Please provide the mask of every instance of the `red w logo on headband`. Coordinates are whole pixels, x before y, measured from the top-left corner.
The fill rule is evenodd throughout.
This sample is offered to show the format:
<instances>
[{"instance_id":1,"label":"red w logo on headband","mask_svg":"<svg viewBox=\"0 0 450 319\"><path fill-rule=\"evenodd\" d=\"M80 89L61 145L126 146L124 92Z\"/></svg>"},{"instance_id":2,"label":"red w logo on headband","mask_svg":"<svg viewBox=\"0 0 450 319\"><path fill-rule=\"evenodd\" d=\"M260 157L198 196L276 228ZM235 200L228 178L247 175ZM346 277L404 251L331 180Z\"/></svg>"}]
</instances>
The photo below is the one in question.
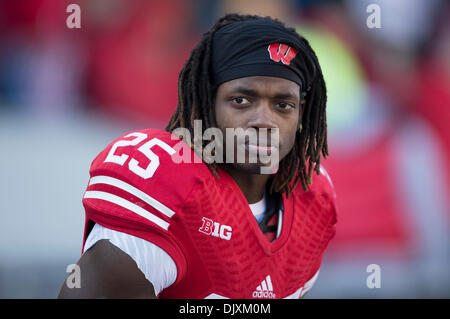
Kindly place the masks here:
<instances>
[{"instance_id":1,"label":"red w logo on headband","mask_svg":"<svg viewBox=\"0 0 450 319\"><path fill-rule=\"evenodd\" d=\"M270 59L276 62L281 62L286 65L289 65L291 60L296 56L297 52L298 51L291 47L286 44L278 43L273 43L268 46L269 56L270 54Z\"/></svg>"}]
</instances>

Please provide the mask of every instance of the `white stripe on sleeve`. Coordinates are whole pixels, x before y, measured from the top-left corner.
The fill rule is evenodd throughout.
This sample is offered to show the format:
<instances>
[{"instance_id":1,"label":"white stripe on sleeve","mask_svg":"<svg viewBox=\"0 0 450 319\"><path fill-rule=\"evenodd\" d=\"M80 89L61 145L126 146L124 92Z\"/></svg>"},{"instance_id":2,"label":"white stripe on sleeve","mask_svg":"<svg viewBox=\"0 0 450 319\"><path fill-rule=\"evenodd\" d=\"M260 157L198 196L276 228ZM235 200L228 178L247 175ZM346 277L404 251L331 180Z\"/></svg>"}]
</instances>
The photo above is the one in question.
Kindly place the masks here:
<instances>
[{"instance_id":1,"label":"white stripe on sleeve","mask_svg":"<svg viewBox=\"0 0 450 319\"><path fill-rule=\"evenodd\" d=\"M317 279L320 270L318 270L314 276L308 281L306 282L302 291L301 290L300 298L302 298L305 294L305 293L311 289Z\"/></svg>"},{"instance_id":2,"label":"white stripe on sleeve","mask_svg":"<svg viewBox=\"0 0 450 319\"><path fill-rule=\"evenodd\" d=\"M290 295L286 297L283 298L285 299L295 299L302 298L305 294L314 284L318 276L320 269L319 269L312 278L305 283L303 287L299 288L297 291Z\"/></svg>"},{"instance_id":3,"label":"white stripe on sleeve","mask_svg":"<svg viewBox=\"0 0 450 319\"><path fill-rule=\"evenodd\" d=\"M106 192L100 191L86 191L84 197L85 198L98 199L110 202L120 206L129 210L149 220L163 229L168 231L169 224L165 221L141 207L125 199L115 195Z\"/></svg>"},{"instance_id":4,"label":"white stripe on sleeve","mask_svg":"<svg viewBox=\"0 0 450 319\"><path fill-rule=\"evenodd\" d=\"M170 218L175 214L175 212L147 194L138 189L131 185L118 179L107 176L93 176L89 182L89 186L96 184L104 184L116 187L125 191L135 196L148 204L165 215Z\"/></svg>"}]
</instances>

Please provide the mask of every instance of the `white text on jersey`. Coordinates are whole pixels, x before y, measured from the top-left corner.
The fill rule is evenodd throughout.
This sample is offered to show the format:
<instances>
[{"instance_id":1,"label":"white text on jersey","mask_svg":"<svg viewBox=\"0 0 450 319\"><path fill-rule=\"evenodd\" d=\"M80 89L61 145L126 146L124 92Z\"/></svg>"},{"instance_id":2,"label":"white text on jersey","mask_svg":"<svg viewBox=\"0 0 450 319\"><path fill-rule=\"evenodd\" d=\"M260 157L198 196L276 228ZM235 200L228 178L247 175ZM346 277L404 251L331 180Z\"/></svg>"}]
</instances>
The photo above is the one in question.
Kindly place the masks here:
<instances>
[{"instance_id":1,"label":"white text on jersey","mask_svg":"<svg viewBox=\"0 0 450 319\"><path fill-rule=\"evenodd\" d=\"M202 221L202 225L199 229L199 231L205 234L220 238L222 239L229 240L231 239L232 231L232 227L227 225L221 225L221 224L203 216Z\"/></svg>"}]
</instances>

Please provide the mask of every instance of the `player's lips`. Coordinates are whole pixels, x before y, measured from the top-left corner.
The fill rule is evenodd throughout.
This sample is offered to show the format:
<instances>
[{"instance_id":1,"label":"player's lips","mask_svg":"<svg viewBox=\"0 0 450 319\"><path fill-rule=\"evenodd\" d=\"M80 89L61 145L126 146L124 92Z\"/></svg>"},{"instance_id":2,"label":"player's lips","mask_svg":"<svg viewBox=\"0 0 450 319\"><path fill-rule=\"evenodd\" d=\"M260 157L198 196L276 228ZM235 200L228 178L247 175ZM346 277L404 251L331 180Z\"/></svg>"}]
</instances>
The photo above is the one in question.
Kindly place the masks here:
<instances>
[{"instance_id":1,"label":"player's lips","mask_svg":"<svg viewBox=\"0 0 450 319\"><path fill-rule=\"evenodd\" d=\"M246 144L245 147L248 151L274 151L275 149L275 147L273 146L264 146L260 145Z\"/></svg>"},{"instance_id":2,"label":"player's lips","mask_svg":"<svg viewBox=\"0 0 450 319\"><path fill-rule=\"evenodd\" d=\"M246 151L250 153L265 154L269 155L276 150L277 150L277 147L269 145L267 145L264 143L258 144L254 144L246 143L243 145Z\"/></svg>"}]
</instances>

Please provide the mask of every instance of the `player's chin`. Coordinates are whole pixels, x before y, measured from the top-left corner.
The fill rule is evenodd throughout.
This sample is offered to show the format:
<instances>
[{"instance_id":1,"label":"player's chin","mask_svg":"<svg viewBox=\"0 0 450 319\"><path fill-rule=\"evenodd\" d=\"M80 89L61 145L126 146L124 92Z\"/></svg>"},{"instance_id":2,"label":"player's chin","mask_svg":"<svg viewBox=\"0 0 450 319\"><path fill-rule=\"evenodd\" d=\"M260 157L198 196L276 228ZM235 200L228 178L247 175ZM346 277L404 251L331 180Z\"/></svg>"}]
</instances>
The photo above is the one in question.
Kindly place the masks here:
<instances>
[{"instance_id":1,"label":"player's chin","mask_svg":"<svg viewBox=\"0 0 450 319\"><path fill-rule=\"evenodd\" d=\"M277 171L278 163L264 163L259 161L255 163L243 162L245 163L237 163L231 164L234 168L244 173L249 174L272 174L276 172Z\"/></svg>"}]
</instances>

